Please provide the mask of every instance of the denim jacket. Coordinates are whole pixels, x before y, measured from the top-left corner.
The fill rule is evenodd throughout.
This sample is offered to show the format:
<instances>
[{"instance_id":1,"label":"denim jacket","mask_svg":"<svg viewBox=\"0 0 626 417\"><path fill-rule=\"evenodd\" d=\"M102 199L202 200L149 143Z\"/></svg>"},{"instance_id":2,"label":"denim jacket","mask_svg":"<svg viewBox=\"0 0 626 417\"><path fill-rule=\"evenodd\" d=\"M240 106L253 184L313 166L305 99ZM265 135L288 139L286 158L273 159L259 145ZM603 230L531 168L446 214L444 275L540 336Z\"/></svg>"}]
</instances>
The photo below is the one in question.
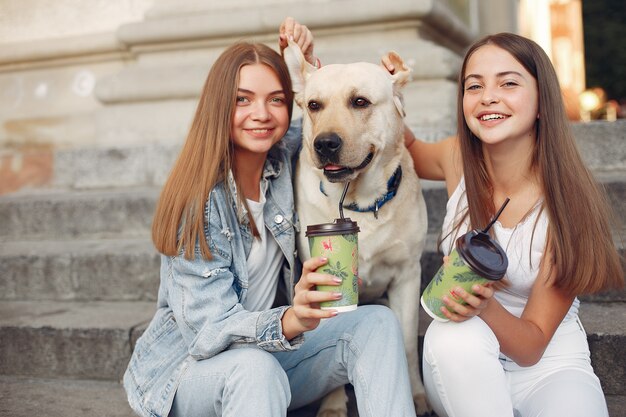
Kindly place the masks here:
<instances>
[{"instance_id":1,"label":"denim jacket","mask_svg":"<svg viewBox=\"0 0 626 417\"><path fill-rule=\"evenodd\" d=\"M227 180L216 185L211 191L205 207L205 234L212 256L210 260L203 259L196 244L196 259L188 260L181 256L161 256L160 282L156 313L143 335L138 339L124 377L124 384L131 407L141 416L167 416L181 377L190 362L210 358L228 349L253 346L269 351L286 351L298 348L302 341L302 335L288 342L282 332L281 319L288 306L282 306L259 312L246 311L242 305L247 296L248 276L246 261L251 249L253 237L246 212L237 202L237 191L231 174ZM300 123L293 123L286 135L268 153L262 177L266 200L264 211L265 225L278 242L285 259L279 286L283 289L285 301L290 304L293 296L294 275L297 270L295 251L295 236L298 221L294 208L292 175L300 145L301 130Z\"/></svg>"}]
</instances>

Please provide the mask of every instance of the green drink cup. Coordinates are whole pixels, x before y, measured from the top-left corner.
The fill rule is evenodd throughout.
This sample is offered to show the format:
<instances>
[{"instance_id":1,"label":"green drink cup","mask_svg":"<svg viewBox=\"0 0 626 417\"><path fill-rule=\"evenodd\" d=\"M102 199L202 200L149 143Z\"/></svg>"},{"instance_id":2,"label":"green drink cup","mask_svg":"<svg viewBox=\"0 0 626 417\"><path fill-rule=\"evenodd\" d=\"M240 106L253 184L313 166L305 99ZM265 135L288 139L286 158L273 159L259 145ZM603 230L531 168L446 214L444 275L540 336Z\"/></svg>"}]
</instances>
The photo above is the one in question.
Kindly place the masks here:
<instances>
[{"instance_id":1,"label":"green drink cup","mask_svg":"<svg viewBox=\"0 0 626 417\"><path fill-rule=\"evenodd\" d=\"M487 226L482 230L473 230L457 238L455 247L449 255L448 259L440 268L437 273L425 289L422 295L420 302L425 311L435 320L444 322L450 320L441 312L441 307L448 308L443 301L443 296L450 296L461 304L467 304L450 291L456 287L460 287L469 293L474 294L471 288L476 284L481 284L502 279L508 267L508 259L506 253L498 243L492 239L488 232L508 203L510 198L506 198L503 204Z\"/></svg>"},{"instance_id":2,"label":"green drink cup","mask_svg":"<svg viewBox=\"0 0 626 417\"><path fill-rule=\"evenodd\" d=\"M340 300L320 302L321 309L332 309L341 312L351 311L357 308L358 300L358 236L359 226L348 218L340 218L331 223L309 225L305 234L308 238L311 257L323 256L328 259L328 263L320 267L317 271L333 275L342 279L342 283L338 286L317 286L317 291L341 292L343 296Z\"/></svg>"},{"instance_id":3,"label":"green drink cup","mask_svg":"<svg viewBox=\"0 0 626 417\"><path fill-rule=\"evenodd\" d=\"M445 296L450 296L462 304L466 304L463 300L456 297L451 291L454 287L460 287L469 293L474 293L471 289L474 284L484 284L488 282L500 280L505 274L509 263L505 252L496 241L491 238L488 234L481 231L473 230L457 239L455 249L451 252L447 261L442 266L426 288L420 300L422 307L432 318L438 321L449 321L440 310L442 306L447 307L441 299Z\"/></svg>"}]
</instances>

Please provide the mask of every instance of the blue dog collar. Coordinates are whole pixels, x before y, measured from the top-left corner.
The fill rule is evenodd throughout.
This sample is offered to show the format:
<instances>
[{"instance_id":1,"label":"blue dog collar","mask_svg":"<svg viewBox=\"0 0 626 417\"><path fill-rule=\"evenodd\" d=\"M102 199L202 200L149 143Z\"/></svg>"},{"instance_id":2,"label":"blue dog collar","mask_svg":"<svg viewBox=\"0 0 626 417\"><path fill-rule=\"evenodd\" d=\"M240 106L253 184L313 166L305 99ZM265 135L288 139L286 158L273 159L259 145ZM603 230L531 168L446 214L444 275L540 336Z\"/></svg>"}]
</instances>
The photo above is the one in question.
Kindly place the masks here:
<instances>
[{"instance_id":1,"label":"blue dog collar","mask_svg":"<svg viewBox=\"0 0 626 417\"><path fill-rule=\"evenodd\" d=\"M378 218L378 211L382 206L394 198L401 182L402 176L402 170L400 165L398 167L392 176L388 181L387 186L387 192L383 195L375 200L373 204L364 208L358 206L355 202L343 206L345 209L357 212L373 212L376 219ZM326 196L328 196L324 190L322 181L320 181L320 191Z\"/></svg>"}]
</instances>

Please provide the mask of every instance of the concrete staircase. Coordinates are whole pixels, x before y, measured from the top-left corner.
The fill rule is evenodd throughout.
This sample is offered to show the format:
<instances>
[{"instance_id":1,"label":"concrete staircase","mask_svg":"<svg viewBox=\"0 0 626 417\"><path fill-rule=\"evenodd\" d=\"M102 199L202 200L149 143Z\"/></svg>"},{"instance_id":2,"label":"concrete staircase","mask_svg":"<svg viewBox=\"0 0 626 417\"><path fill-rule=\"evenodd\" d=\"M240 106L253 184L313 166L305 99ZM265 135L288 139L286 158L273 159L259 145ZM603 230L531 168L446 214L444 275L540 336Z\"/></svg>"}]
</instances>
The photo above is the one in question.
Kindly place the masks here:
<instances>
[{"instance_id":1,"label":"concrete staircase","mask_svg":"<svg viewBox=\"0 0 626 417\"><path fill-rule=\"evenodd\" d=\"M106 149L82 149L57 151L54 156L54 179L52 185L0 196L0 416L22 417L43 414L51 416L131 416L120 381L135 342L154 313L159 277L159 258L150 241L150 225L159 189L178 151L178 147L169 145L147 145L142 147ZM583 298L580 316L588 333L594 367L602 382L612 416L626 416L626 290ZM619 224L626 225L626 120L613 123L594 123L574 126L583 155L607 190L616 210ZM429 215L429 241L423 259L423 286L433 276L442 259L435 251L435 242L445 212L446 194L440 184L424 183ZM315 415L315 406L290 413L290 417L306 417ZM421 335L428 324L427 314L422 314ZM616 238L624 239L623 229L618 227ZM350 416L357 416L352 400ZM624 256L624 247L618 243Z\"/></svg>"}]
</instances>

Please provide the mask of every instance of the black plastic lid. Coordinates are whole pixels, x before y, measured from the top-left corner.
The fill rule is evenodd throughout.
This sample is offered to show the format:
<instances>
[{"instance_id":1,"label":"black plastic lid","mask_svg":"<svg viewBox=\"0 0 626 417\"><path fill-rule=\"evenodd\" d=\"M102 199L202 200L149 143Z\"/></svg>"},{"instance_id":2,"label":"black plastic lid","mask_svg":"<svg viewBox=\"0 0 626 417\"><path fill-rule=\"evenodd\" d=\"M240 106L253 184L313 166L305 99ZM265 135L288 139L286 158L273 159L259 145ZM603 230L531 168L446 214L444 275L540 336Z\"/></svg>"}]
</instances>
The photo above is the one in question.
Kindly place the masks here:
<instances>
[{"instance_id":1,"label":"black plastic lid","mask_svg":"<svg viewBox=\"0 0 626 417\"><path fill-rule=\"evenodd\" d=\"M305 236L309 237L320 236L325 236L343 234L350 234L359 232L360 230L356 222L352 221L349 217L343 219L339 218L334 220L334 223L326 223L307 226Z\"/></svg>"},{"instance_id":2,"label":"black plastic lid","mask_svg":"<svg viewBox=\"0 0 626 417\"><path fill-rule=\"evenodd\" d=\"M457 239L456 246L460 256L464 259L472 270L479 275L490 280L499 280L505 275L508 265L508 259L506 253L496 241L492 239L490 235L477 230L472 230Z\"/></svg>"}]
</instances>

